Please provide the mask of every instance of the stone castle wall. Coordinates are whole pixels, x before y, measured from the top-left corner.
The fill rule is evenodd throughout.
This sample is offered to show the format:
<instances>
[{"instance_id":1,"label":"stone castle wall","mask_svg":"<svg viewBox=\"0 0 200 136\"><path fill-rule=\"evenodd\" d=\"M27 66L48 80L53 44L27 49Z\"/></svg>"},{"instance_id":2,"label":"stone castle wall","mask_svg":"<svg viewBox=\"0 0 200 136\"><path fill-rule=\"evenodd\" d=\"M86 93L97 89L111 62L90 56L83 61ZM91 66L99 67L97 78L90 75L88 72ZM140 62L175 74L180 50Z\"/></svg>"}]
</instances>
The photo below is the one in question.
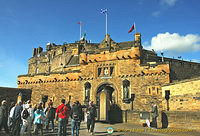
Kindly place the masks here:
<instances>
[{"instance_id":1,"label":"stone castle wall","mask_svg":"<svg viewBox=\"0 0 200 136\"><path fill-rule=\"evenodd\" d=\"M55 106L59 104L62 98L68 99L71 94L72 101L78 100L82 103L84 103L85 94L84 93L84 84L88 81L91 85L91 100L96 101L97 90L100 85L107 83L111 84L115 90L114 94L115 102L120 105L122 110L131 109L131 104L126 104L122 102L123 96L123 80L130 80L130 95L135 93L134 108L136 110L145 110L149 109L149 102L153 100L154 101L159 104L161 103L161 96L160 85L164 84L169 83L169 64L162 64L146 65L140 66L140 60L136 58L137 49L135 53L134 48L129 51L125 50L119 51L114 53L104 52L94 55L88 55L80 54L80 65L74 66L69 66L65 68L63 72L32 75L23 75L18 77L18 88L31 88L33 91L32 95L32 99L33 103L39 102L44 95L49 95L47 96L55 102ZM109 79L101 79L101 75L98 75L98 68L102 68L102 74L104 68L109 68L113 67L113 72Z\"/></svg>"},{"instance_id":2,"label":"stone castle wall","mask_svg":"<svg viewBox=\"0 0 200 136\"><path fill-rule=\"evenodd\" d=\"M200 112L198 111L168 111L166 112L165 110L164 114L168 121L167 124L168 122L168 127L179 128L184 128L198 130L200 129L199 127L200 125Z\"/></svg>"},{"instance_id":3,"label":"stone castle wall","mask_svg":"<svg viewBox=\"0 0 200 136\"><path fill-rule=\"evenodd\" d=\"M30 89L18 88L14 88L0 87L0 102L3 100L7 100L8 106L10 106L11 102L17 103L17 99L20 92L22 95L22 101L26 101L31 99L32 90L29 88Z\"/></svg>"},{"instance_id":4,"label":"stone castle wall","mask_svg":"<svg viewBox=\"0 0 200 136\"><path fill-rule=\"evenodd\" d=\"M181 60L166 58L159 57L153 50L149 51L142 48L141 43L141 35L137 34L135 41L116 43L106 34L108 43L105 38L100 44L94 43L88 43L84 40L71 44L58 45L52 44L47 44L47 51L43 52L41 47L34 49L33 56L29 60L29 70L27 75L22 75L18 76L18 88L28 89L32 90L31 99L34 105L42 101L42 97L46 95L54 102L55 107L60 104L61 99L66 99L67 102L71 96L71 103L77 100L83 105L85 105L85 86L88 82L91 86L90 91L90 100L97 104L98 96L97 92L103 85L107 85L114 90L112 93L112 101L106 102L117 107L124 122L130 122L140 124L146 121L140 119L140 113L151 110L150 102L153 101L158 105L159 114L158 121L158 126L161 128L164 114L168 120L168 126L177 126L181 125L187 128L191 126L183 125L191 119L190 125L198 126L199 122L199 118L198 114L200 107L200 79L191 80L187 80L187 82L175 82L187 79L200 75L200 63L188 62ZM128 86L129 92L129 99L133 93L135 97L132 108L132 102L129 103L124 101L124 89L123 82L128 80L131 84ZM167 111L167 104L165 98L165 90L170 90L170 97L169 101L170 111ZM108 109L108 119L114 118L118 116L110 116L111 113L115 113L118 110L109 110L112 108L106 106L106 112ZM192 116L197 116L198 118L196 122Z\"/></svg>"},{"instance_id":5,"label":"stone castle wall","mask_svg":"<svg viewBox=\"0 0 200 136\"><path fill-rule=\"evenodd\" d=\"M184 81L171 84L167 85L162 87L162 95L163 103L162 101L163 109L164 110L168 109L167 108L167 104L165 98L165 90L170 90L169 109L171 111L199 111L200 109L200 80L199 78L195 78L195 79L188 80L184 80Z\"/></svg>"},{"instance_id":6,"label":"stone castle wall","mask_svg":"<svg viewBox=\"0 0 200 136\"><path fill-rule=\"evenodd\" d=\"M200 74L200 64L192 62L183 61L179 60L171 60L169 61L170 65L170 79L171 81L176 80L181 81L179 80L194 78L194 77L198 77Z\"/></svg>"}]
</instances>

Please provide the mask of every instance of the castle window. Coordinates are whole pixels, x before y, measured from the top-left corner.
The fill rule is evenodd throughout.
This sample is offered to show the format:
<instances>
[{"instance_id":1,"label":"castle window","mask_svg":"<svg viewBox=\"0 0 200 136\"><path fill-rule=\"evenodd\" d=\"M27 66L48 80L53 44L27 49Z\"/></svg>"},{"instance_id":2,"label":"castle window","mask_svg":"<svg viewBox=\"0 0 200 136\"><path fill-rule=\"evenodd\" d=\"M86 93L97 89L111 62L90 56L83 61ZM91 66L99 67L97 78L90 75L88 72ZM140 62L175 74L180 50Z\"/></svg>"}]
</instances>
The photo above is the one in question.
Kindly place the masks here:
<instances>
[{"instance_id":1,"label":"castle window","mask_svg":"<svg viewBox=\"0 0 200 136\"><path fill-rule=\"evenodd\" d=\"M39 65L40 63L39 59L38 61L37 59L36 64Z\"/></svg>"},{"instance_id":2,"label":"castle window","mask_svg":"<svg viewBox=\"0 0 200 136\"><path fill-rule=\"evenodd\" d=\"M36 68L36 74L40 73L39 72L39 68Z\"/></svg>"},{"instance_id":3,"label":"castle window","mask_svg":"<svg viewBox=\"0 0 200 136\"><path fill-rule=\"evenodd\" d=\"M113 76L114 74L114 66L111 65L113 64L100 64L102 65L98 65L97 68L97 76L100 77L102 76L105 77ZM98 66L102 66L103 67L98 67ZM109 66L110 65L112 66Z\"/></svg>"},{"instance_id":4,"label":"castle window","mask_svg":"<svg viewBox=\"0 0 200 136\"><path fill-rule=\"evenodd\" d=\"M157 94L159 94L159 88L157 88Z\"/></svg>"},{"instance_id":5,"label":"castle window","mask_svg":"<svg viewBox=\"0 0 200 136\"><path fill-rule=\"evenodd\" d=\"M153 92L155 89L155 87L152 87Z\"/></svg>"},{"instance_id":6,"label":"castle window","mask_svg":"<svg viewBox=\"0 0 200 136\"><path fill-rule=\"evenodd\" d=\"M51 65L49 65L49 72L51 72Z\"/></svg>"},{"instance_id":7,"label":"castle window","mask_svg":"<svg viewBox=\"0 0 200 136\"><path fill-rule=\"evenodd\" d=\"M49 63L52 64L51 58L50 60L49 58Z\"/></svg>"},{"instance_id":8,"label":"castle window","mask_svg":"<svg viewBox=\"0 0 200 136\"><path fill-rule=\"evenodd\" d=\"M101 74L102 68L98 68L98 78Z\"/></svg>"},{"instance_id":9,"label":"castle window","mask_svg":"<svg viewBox=\"0 0 200 136\"><path fill-rule=\"evenodd\" d=\"M151 93L151 88L149 88L149 96Z\"/></svg>"},{"instance_id":10,"label":"castle window","mask_svg":"<svg viewBox=\"0 0 200 136\"><path fill-rule=\"evenodd\" d=\"M112 76L114 68L115 67L110 67L110 76Z\"/></svg>"}]
</instances>

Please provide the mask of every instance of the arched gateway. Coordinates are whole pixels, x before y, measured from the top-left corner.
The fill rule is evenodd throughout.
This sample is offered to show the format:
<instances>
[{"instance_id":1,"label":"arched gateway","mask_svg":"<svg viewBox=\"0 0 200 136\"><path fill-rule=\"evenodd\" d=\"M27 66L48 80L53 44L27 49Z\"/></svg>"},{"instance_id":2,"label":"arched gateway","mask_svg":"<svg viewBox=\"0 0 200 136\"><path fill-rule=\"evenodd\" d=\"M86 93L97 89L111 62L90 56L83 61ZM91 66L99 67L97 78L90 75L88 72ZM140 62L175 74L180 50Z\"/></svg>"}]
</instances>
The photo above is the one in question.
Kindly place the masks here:
<instances>
[{"instance_id":1,"label":"arched gateway","mask_svg":"<svg viewBox=\"0 0 200 136\"><path fill-rule=\"evenodd\" d=\"M100 85L98 86L100 87L97 87L96 97L97 111L97 119L101 121L110 121L112 120L110 115L111 115L114 105L116 105L117 99L117 91L113 85L109 83L104 83Z\"/></svg>"}]
</instances>

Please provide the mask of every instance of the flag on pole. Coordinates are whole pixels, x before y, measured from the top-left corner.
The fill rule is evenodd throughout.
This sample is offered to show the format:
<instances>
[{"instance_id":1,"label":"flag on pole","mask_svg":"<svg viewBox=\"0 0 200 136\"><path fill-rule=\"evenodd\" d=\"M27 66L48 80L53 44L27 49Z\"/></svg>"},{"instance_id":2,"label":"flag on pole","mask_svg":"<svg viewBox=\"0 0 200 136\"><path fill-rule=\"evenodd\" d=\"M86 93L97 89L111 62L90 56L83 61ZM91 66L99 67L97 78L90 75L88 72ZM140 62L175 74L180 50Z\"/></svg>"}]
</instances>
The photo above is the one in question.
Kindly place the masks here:
<instances>
[{"instance_id":1,"label":"flag on pole","mask_svg":"<svg viewBox=\"0 0 200 136\"><path fill-rule=\"evenodd\" d=\"M133 31L134 29L135 31L135 23L134 23L130 30L127 32L129 33Z\"/></svg>"},{"instance_id":2,"label":"flag on pole","mask_svg":"<svg viewBox=\"0 0 200 136\"><path fill-rule=\"evenodd\" d=\"M81 26L83 24L80 22L77 23Z\"/></svg>"},{"instance_id":3,"label":"flag on pole","mask_svg":"<svg viewBox=\"0 0 200 136\"><path fill-rule=\"evenodd\" d=\"M83 36L85 39L86 35L86 31Z\"/></svg>"},{"instance_id":4,"label":"flag on pole","mask_svg":"<svg viewBox=\"0 0 200 136\"><path fill-rule=\"evenodd\" d=\"M101 9L101 13L106 14L107 13L107 9Z\"/></svg>"},{"instance_id":5,"label":"flag on pole","mask_svg":"<svg viewBox=\"0 0 200 136\"><path fill-rule=\"evenodd\" d=\"M81 40L85 40L86 36L86 33L84 33L84 34L81 38Z\"/></svg>"}]
</instances>

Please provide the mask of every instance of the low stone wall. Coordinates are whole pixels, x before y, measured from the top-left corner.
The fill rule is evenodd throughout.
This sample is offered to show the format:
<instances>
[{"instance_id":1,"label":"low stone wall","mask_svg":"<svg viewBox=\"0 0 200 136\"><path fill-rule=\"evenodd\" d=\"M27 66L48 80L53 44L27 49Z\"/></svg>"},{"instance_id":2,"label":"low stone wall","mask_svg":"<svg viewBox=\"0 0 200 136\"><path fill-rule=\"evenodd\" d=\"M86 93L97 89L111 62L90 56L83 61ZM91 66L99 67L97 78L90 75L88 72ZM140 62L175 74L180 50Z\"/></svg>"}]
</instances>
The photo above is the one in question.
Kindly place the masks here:
<instances>
[{"instance_id":1,"label":"low stone wall","mask_svg":"<svg viewBox=\"0 0 200 136\"><path fill-rule=\"evenodd\" d=\"M191 129L200 129L200 111L196 112L182 111L171 111L169 112L163 112L166 114L168 122L168 127L184 128Z\"/></svg>"},{"instance_id":2,"label":"low stone wall","mask_svg":"<svg viewBox=\"0 0 200 136\"><path fill-rule=\"evenodd\" d=\"M177 128L194 129L196 129L200 130L200 111L198 112L179 111L172 111L168 112L162 111L163 112L159 112L159 115L157 119L158 128L166 128L170 127ZM124 111L122 112L123 118L123 122L126 123L131 123L139 125L143 126L142 125L144 122L145 124L145 119L141 119L140 116L143 112L133 111ZM150 118L150 122L152 119L153 118Z\"/></svg>"}]
</instances>

